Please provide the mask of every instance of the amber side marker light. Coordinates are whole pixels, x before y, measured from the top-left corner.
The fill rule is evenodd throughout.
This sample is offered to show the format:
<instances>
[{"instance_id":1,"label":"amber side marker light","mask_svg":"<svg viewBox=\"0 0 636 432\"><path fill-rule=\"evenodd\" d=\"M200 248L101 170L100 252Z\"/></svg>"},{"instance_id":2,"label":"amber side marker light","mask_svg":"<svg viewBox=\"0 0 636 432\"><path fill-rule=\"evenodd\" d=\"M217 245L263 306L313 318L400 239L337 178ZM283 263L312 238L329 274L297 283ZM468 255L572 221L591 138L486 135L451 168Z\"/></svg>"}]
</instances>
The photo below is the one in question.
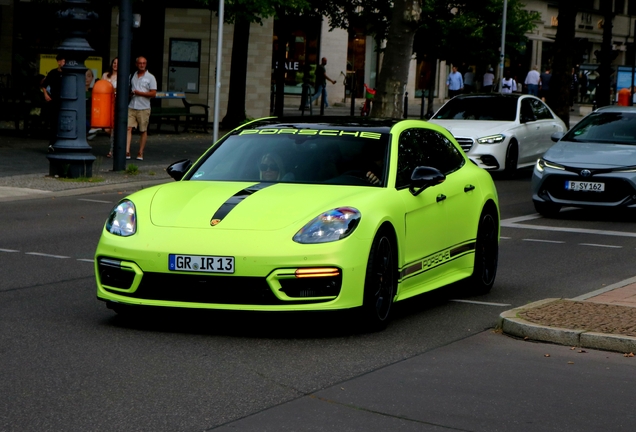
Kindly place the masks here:
<instances>
[{"instance_id":1,"label":"amber side marker light","mask_svg":"<svg viewBox=\"0 0 636 432\"><path fill-rule=\"evenodd\" d=\"M296 278L304 278L327 277L332 277L340 275L340 270L337 268L304 268L300 269L296 269L295 274Z\"/></svg>"}]
</instances>

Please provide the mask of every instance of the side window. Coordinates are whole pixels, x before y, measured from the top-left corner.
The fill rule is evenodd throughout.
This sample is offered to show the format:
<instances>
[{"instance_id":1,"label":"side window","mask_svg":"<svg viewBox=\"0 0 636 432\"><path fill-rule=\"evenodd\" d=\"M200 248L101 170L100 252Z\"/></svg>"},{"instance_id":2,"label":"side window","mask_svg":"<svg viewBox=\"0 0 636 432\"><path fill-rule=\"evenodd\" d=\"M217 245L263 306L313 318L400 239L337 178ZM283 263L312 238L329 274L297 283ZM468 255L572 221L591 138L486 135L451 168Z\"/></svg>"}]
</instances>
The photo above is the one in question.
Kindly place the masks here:
<instances>
[{"instance_id":1,"label":"side window","mask_svg":"<svg viewBox=\"0 0 636 432\"><path fill-rule=\"evenodd\" d=\"M525 121L532 121L536 120L536 117L533 109L530 102L530 99L526 98L521 101L521 109L520 111L522 123L525 118Z\"/></svg>"},{"instance_id":2,"label":"side window","mask_svg":"<svg viewBox=\"0 0 636 432\"><path fill-rule=\"evenodd\" d=\"M465 162L463 155L452 142L442 135L435 131L424 129L409 129L400 134L398 153L398 169L396 181L396 188L402 188L408 186L413 170L419 166L427 166L436 168L446 175L447 175L461 168Z\"/></svg>"},{"instance_id":3,"label":"side window","mask_svg":"<svg viewBox=\"0 0 636 432\"><path fill-rule=\"evenodd\" d=\"M544 103L538 100L533 99L531 102L532 109L537 120L544 119L554 119L551 113Z\"/></svg>"}]
</instances>

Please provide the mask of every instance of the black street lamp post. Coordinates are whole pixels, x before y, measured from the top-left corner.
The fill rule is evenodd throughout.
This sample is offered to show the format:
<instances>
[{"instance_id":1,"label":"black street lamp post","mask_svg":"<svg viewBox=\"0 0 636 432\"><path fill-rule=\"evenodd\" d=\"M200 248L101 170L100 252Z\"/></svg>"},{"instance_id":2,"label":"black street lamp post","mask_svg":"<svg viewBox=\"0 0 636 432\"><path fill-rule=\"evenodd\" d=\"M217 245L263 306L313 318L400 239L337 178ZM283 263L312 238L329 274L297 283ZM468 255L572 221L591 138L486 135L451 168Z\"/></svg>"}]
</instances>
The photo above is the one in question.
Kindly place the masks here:
<instances>
[{"instance_id":1,"label":"black street lamp post","mask_svg":"<svg viewBox=\"0 0 636 432\"><path fill-rule=\"evenodd\" d=\"M50 166L49 175L54 176L74 178L83 177L92 177L92 166L96 157L91 154L91 147L86 140L86 103L85 76L87 69L84 63L87 57L94 51L88 43L85 37L91 22L97 18L97 14L83 9L90 2L85 0L63 0L69 8L58 12L58 16L62 21L67 34L65 39L58 48L59 52L65 57L66 63L62 70L62 78L59 117L58 115L56 140L47 156Z\"/></svg>"}]
</instances>

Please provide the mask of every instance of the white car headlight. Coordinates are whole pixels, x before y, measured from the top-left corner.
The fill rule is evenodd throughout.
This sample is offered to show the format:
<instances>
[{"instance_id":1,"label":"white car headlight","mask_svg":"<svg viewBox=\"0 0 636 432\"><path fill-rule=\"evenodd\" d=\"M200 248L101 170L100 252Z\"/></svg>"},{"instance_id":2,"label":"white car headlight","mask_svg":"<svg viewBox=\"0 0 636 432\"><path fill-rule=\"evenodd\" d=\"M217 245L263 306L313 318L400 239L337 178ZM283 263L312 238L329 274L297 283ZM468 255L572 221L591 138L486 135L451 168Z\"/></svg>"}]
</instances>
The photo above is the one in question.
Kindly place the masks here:
<instances>
[{"instance_id":1,"label":"white car headlight","mask_svg":"<svg viewBox=\"0 0 636 432\"><path fill-rule=\"evenodd\" d=\"M134 204L128 200L123 200L112 210L106 223L106 230L112 234L122 236L130 236L136 233L136 210Z\"/></svg>"},{"instance_id":2,"label":"white car headlight","mask_svg":"<svg viewBox=\"0 0 636 432\"><path fill-rule=\"evenodd\" d=\"M293 240L298 243L305 244L311 244L337 241L350 235L358 225L361 217L360 213L357 209L350 207L339 207L325 212L313 219L294 235Z\"/></svg>"},{"instance_id":3,"label":"white car headlight","mask_svg":"<svg viewBox=\"0 0 636 432\"><path fill-rule=\"evenodd\" d=\"M559 170L565 170L565 167L562 166L545 160L541 158L539 159L538 159L536 164L536 168L538 172L542 172L544 171L546 167Z\"/></svg>"},{"instance_id":4,"label":"white car headlight","mask_svg":"<svg viewBox=\"0 0 636 432\"><path fill-rule=\"evenodd\" d=\"M502 142L506 139L505 135L499 134L494 134L496 135L492 135L483 137L477 139L478 143L483 144L493 144Z\"/></svg>"}]
</instances>

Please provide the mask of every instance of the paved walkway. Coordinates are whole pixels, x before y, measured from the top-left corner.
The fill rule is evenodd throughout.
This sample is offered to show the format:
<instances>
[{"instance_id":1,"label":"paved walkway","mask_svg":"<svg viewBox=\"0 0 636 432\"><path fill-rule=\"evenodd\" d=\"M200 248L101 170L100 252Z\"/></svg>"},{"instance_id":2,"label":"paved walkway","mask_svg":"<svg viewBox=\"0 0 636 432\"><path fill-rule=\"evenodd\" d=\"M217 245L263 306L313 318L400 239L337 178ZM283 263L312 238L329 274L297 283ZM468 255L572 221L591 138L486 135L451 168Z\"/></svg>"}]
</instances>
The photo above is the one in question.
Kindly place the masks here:
<instances>
[{"instance_id":1,"label":"paved walkway","mask_svg":"<svg viewBox=\"0 0 636 432\"><path fill-rule=\"evenodd\" d=\"M143 161L127 160L127 167L136 166L138 170L112 171L112 159L105 158L109 148L109 138L103 134L90 141L92 152L97 158L93 166L93 179L80 182L48 177L47 140L14 133L10 130L0 130L0 202L40 198L44 197L77 195L102 191L118 191L125 194L153 185L172 181L164 170L170 163L183 159L196 160L212 143L212 135L199 132L174 134L167 127L161 133L151 132ZM574 346L603 349L628 353L636 352L636 278L574 299L547 299L502 313L500 319L500 326L505 333L519 337ZM348 115L350 111L349 105L327 108L325 115ZM285 107L286 116L296 116L301 114L297 107ZM138 137L134 135L131 153L136 154ZM572 116L572 123L579 121L581 116ZM412 108L411 114L418 115L417 111Z\"/></svg>"}]
</instances>

